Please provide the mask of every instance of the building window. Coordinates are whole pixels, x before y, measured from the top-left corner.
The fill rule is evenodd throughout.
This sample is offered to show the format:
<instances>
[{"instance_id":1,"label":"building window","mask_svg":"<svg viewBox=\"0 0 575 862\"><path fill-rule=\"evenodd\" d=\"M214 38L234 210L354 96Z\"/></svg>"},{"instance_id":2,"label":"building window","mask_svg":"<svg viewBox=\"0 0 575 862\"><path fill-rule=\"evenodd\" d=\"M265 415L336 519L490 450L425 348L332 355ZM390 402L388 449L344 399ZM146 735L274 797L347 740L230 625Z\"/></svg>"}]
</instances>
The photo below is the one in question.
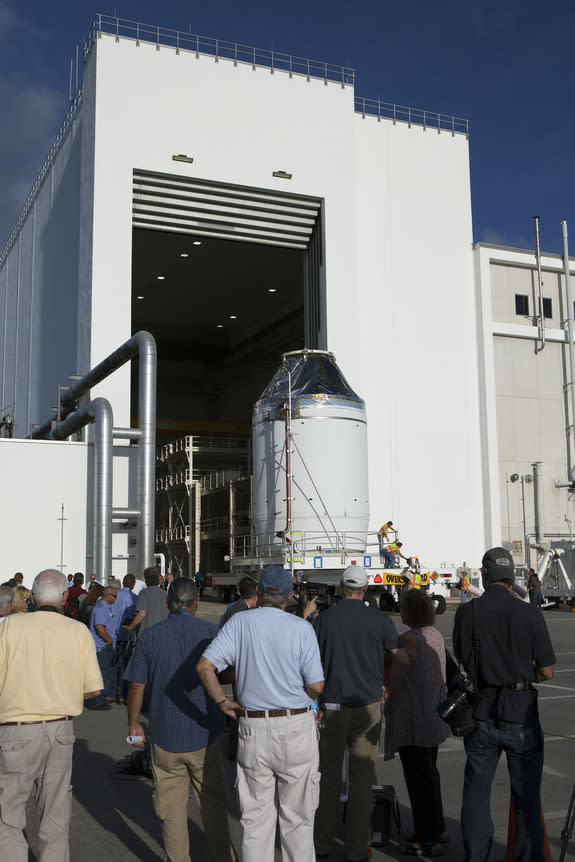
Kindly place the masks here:
<instances>
[{"instance_id":1,"label":"building window","mask_svg":"<svg viewBox=\"0 0 575 862\"><path fill-rule=\"evenodd\" d=\"M552 318L552 298L543 298L542 303L543 301L543 312L544 318Z\"/></svg>"},{"instance_id":2,"label":"building window","mask_svg":"<svg viewBox=\"0 0 575 862\"><path fill-rule=\"evenodd\" d=\"M525 316L529 316L529 300L527 295L515 294L515 310L517 315Z\"/></svg>"}]
</instances>

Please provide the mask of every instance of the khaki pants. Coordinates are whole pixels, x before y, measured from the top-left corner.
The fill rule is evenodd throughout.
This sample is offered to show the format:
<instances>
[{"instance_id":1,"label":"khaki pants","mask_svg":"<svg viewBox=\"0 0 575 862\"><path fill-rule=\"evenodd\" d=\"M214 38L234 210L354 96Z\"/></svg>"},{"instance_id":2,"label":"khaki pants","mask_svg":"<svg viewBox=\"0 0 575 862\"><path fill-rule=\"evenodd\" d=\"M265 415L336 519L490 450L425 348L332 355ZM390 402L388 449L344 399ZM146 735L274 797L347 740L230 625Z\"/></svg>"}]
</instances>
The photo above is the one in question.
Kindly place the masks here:
<instances>
[{"instance_id":1,"label":"khaki pants","mask_svg":"<svg viewBox=\"0 0 575 862\"><path fill-rule=\"evenodd\" d=\"M283 862L315 862L313 835L314 815L317 807L319 782L317 730L314 713L310 711L302 714L269 718L240 717L237 762L237 784L241 813L243 862L274 862L276 825L279 829Z\"/></svg>"},{"instance_id":2,"label":"khaki pants","mask_svg":"<svg viewBox=\"0 0 575 862\"><path fill-rule=\"evenodd\" d=\"M317 855L328 855L336 833L342 778L342 768L345 749L349 748L349 792L346 813L345 857L350 860L362 860L366 858L370 842L371 788L375 778L375 765L378 753L381 727L381 703L376 703L354 708L342 706L340 710L325 710L323 718L323 725L320 737L320 766L321 778L319 807L316 815L314 835Z\"/></svg>"},{"instance_id":3,"label":"khaki pants","mask_svg":"<svg viewBox=\"0 0 575 862\"><path fill-rule=\"evenodd\" d=\"M236 856L231 845L227 816L228 803L225 778L222 765L220 741L218 740L205 748L190 752L176 753L168 752L155 744L151 744L152 766L155 781L154 788L154 809L160 821L168 862L190 862L188 823L188 804L190 782L201 812L208 858L212 862L234 862Z\"/></svg>"},{"instance_id":4,"label":"khaki pants","mask_svg":"<svg viewBox=\"0 0 575 862\"><path fill-rule=\"evenodd\" d=\"M64 720L38 724L25 724L13 726L0 726L0 859L12 862L28 862L28 845L22 831L26 824L26 805L32 789L40 817L39 836L40 862L69 862L68 832L71 813L71 776L74 735L72 720Z\"/></svg>"}]
</instances>

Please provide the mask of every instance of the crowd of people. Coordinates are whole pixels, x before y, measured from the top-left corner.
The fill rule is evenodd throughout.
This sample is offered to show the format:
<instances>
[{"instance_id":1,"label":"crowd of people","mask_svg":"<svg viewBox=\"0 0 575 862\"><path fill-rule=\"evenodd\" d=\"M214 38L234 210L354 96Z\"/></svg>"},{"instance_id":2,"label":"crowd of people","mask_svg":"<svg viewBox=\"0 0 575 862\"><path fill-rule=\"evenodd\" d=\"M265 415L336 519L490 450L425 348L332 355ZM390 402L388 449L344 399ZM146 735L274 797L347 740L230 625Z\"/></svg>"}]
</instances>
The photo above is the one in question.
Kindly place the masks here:
<instances>
[{"instance_id":1,"label":"crowd of people","mask_svg":"<svg viewBox=\"0 0 575 862\"><path fill-rule=\"evenodd\" d=\"M226 820L227 800L220 738L227 722L237 731L236 786L241 814L243 862L273 862L277 826L285 862L313 862L330 857L338 825L342 771L346 753L348 787L344 843L347 862L363 862L371 857L371 794L383 725L385 758L400 757L413 816L413 832L402 851L411 856L441 856L449 839L443 815L438 749L451 733L464 736L466 756L461 822L466 862L490 862L494 830L489 811L491 786L500 754L506 751L515 817L514 861L544 862L544 839L539 813L543 750L534 683L551 678L556 660L542 613L536 605L517 600L513 593L513 558L501 547L485 553L482 563L484 594L458 607L453 636L455 658L467 675L455 677L455 696L448 697L449 667L457 668L434 624L434 606L423 590L406 588L400 598L401 619L407 629L400 637L391 617L365 604L368 576L361 566L349 566L342 574L339 602L318 613L313 599L302 616L287 612L295 589L290 572L271 566L256 579L243 578L239 599L227 608L218 625L197 617L199 590L195 579L179 578L164 584L157 566L145 570L143 583L132 575L100 585L94 576L86 592L81 572L69 579L54 569L39 573L30 592L18 581L0 588L0 845L14 862L25 862L29 854L23 831L26 803L33 786L40 803L40 860L67 859L69 808L63 789L70 786L74 718L83 709L107 710L112 700L126 703L128 732L135 747L150 749L154 784L153 800L169 862L189 862L188 805L190 786L200 807L209 862L237 862ZM24 680L16 668L33 669ZM513 646L502 655L501 642Z\"/></svg>"}]
</instances>

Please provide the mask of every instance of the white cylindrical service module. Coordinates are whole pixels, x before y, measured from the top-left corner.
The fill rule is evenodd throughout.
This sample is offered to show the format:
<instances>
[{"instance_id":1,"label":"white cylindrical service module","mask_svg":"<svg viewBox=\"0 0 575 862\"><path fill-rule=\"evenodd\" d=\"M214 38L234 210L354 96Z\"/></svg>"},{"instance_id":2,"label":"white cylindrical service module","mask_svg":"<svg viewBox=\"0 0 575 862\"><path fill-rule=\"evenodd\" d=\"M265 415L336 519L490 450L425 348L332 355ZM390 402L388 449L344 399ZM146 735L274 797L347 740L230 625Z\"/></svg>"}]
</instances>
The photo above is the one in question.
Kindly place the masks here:
<instances>
[{"instance_id":1,"label":"white cylindrical service module","mask_svg":"<svg viewBox=\"0 0 575 862\"><path fill-rule=\"evenodd\" d=\"M315 350L302 350L283 354L281 365L255 405L252 421L253 463L253 521L259 548L265 553L288 542L299 552L327 554L344 552L361 553L365 550L369 520L366 410L364 402L349 386L330 352Z\"/></svg>"}]
</instances>

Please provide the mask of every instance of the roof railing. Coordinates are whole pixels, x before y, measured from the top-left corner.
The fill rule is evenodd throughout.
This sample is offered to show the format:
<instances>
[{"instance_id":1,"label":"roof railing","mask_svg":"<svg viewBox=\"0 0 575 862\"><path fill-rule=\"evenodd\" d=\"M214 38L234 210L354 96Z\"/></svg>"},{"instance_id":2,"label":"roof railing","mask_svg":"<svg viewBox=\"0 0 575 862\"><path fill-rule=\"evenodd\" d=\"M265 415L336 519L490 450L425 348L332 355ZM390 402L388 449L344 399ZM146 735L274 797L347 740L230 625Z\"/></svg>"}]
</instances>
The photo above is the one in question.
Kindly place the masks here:
<instances>
[{"instance_id":1,"label":"roof railing","mask_svg":"<svg viewBox=\"0 0 575 862\"><path fill-rule=\"evenodd\" d=\"M195 53L198 58L201 54L213 56L216 63L221 59L231 60L236 65L240 63L250 65L254 70L258 67L268 68L272 74L276 71L288 72L289 76L302 75L309 79L314 78L340 83L342 87L354 85L355 70L351 68L254 47L158 26L146 24L97 13L84 44L84 59L88 56L95 42L103 33L115 36L117 41L121 38L131 39L138 45L143 42L155 45L157 50L166 47L174 48L176 53L183 51Z\"/></svg>"},{"instance_id":2,"label":"roof railing","mask_svg":"<svg viewBox=\"0 0 575 862\"><path fill-rule=\"evenodd\" d=\"M465 118L460 118L427 110L393 104L376 99L368 99L356 96L354 100L355 113L360 113L364 116L374 116L379 119L391 119L394 123L404 123L409 126L416 125L435 129L439 132L444 131L449 132L453 135L460 134L469 135L469 120Z\"/></svg>"}]
</instances>

